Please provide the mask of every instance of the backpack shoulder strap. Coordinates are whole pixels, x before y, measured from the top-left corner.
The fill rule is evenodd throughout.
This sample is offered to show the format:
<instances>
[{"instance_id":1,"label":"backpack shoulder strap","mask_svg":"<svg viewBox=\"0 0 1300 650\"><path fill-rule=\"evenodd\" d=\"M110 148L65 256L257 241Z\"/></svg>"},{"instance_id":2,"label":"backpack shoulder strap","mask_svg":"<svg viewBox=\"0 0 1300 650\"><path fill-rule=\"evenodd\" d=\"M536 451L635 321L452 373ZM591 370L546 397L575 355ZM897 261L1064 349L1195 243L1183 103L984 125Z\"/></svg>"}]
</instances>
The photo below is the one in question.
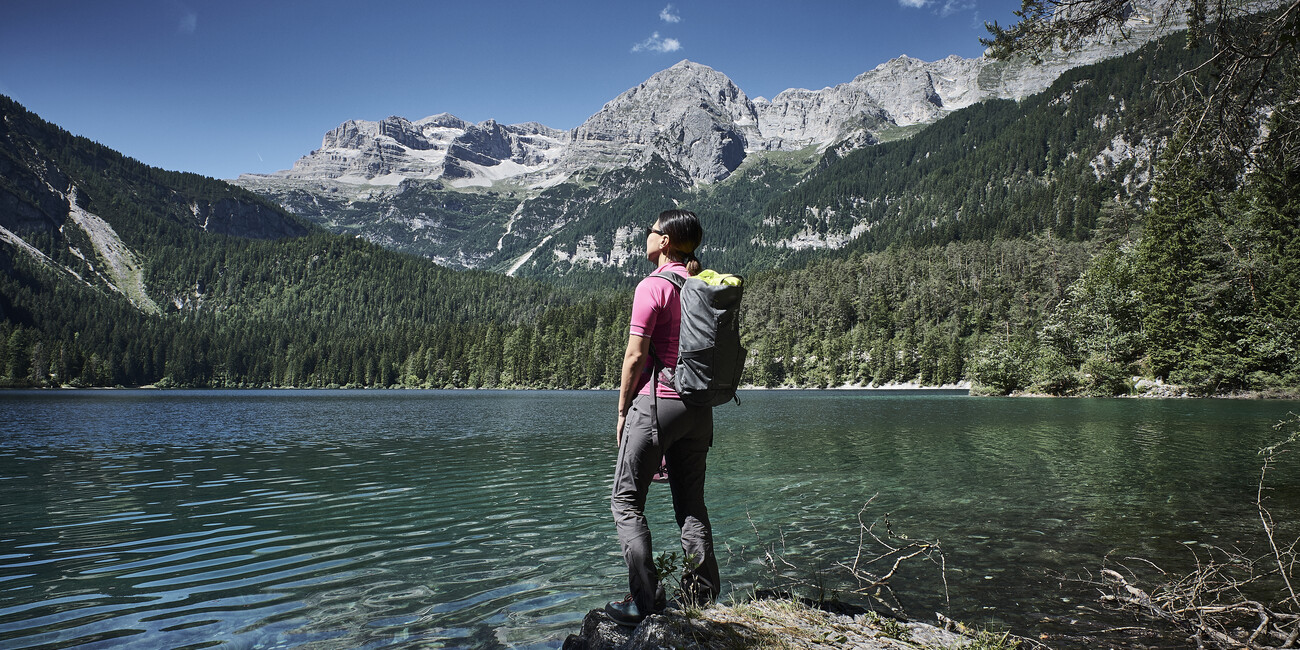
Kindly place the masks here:
<instances>
[{"instance_id":1,"label":"backpack shoulder strap","mask_svg":"<svg viewBox=\"0 0 1300 650\"><path fill-rule=\"evenodd\" d=\"M670 282L680 291L684 286L686 279L679 275L670 271L665 271L655 274L650 277L657 277L668 280Z\"/></svg>"},{"instance_id":2,"label":"backpack shoulder strap","mask_svg":"<svg viewBox=\"0 0 1300 650\"><path fill-rule=\"evenodd\" d=\"M663 362L655 349L652 341L649 348L653 363L653 370L655 381L664 383L669 386L672 386L671 373L666 380L661 375L669 370ZM670 271L662 271L649 277L657 277L669 281L679 293L683 289L686 279L679 275Z\"/></svg>"}]
</instances>

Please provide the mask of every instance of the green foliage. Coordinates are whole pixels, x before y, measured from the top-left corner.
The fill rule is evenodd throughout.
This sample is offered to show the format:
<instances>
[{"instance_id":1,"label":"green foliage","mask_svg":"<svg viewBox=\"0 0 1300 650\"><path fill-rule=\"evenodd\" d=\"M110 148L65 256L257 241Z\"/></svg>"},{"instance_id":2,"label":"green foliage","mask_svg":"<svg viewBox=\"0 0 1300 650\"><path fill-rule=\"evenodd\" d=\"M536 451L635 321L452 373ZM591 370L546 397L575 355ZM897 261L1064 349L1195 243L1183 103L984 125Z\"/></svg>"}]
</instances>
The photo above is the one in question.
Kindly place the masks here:
<instances>
[{"instance_id":1,"label":"green foliage","mask_svg":"<svg viewBox=\"0 0 1300 650\"><path fill-rule=\"evenodd\" d=\"M1034 392L1056 395L1071 395L1079 390L1083 382L1082 374L1078 362L1065 355L1058 349L1046 344L1038 350L1038 355L1032 367L1030 389Z\"/></svg>"},{"instance_id":2,"label":"green foliage","mask_svg":"<svg viewBox=\"0 0 1300 650\"><path fill-rule=\"evenodd\" d=\"M1023 389L1030 384L1033 371L1033 348L1032 343L1022 337L1008 334L991 338L984 346L980 348L972 360L971 379L976 386L976 390L985 394L1006 395Z\"/></svg>"},{"instance_id":3,"label":"green foliage","mask_svg":"<svg viewBox=\"0 0 1300 650\"><path fill-rule=\"evenodd\" d=\"M1134 246L1128 242L1116 242L1106 246L1092 258L1085 273L1067 288L1065 299L1049 313L1039 333L1039 351L1033 378L1034 391L1059 395L1082 394L1108 396L1126 393L1128 378L1138 373L1141 359L1146 350L1142 319L1144 312Z\"/></svg>"},{"instance_id":4,"label":"green foliage","mask_svg":"<svg viewBox=\"0 0 1300 650\"><path fill-rule=\"evenodd\" d=\"M170 307L161 317L144 315L116 296L65 281L26 258L0 256L13 270L0 278L5 320L0 326L7 357L0 380L10 385L313 386L506 387L573 388L613 386L619 355L626 341L627 295L585 298L582 302L545 286L484 273L457 273L359 241L322 235L278 242L230 242L231 248L197 248L189 263L151 270Z\"/></svg>"},{"instance_id":5,"label":"green foliage","mask_svg":"<svg viewBox=\"0 0 1300 650\"><path fill-rule=\"evenodd\" d=\"M1226 390L1267 387L1272 377L1296 377L1300 356L1300 309L1296 300L1300 268L1296 240L1300 232L1300 206L1294 197L1300 184L1300 159L1292 149L1266 147L1239 184L1239 168L1227 167L1189 141L1181 155L1166 160L1159 188L1159 200L1147 216L1146 230L1138 252L1138 264L1144 279L1142 299L1145 310L1143 324L1150 346L1150 361L1153 373L1206 394ZM1294 128L1296 109L1294 105L1276 110L1272 128Z\"/></svg>"},{"instance_id":6,"label":"green foliage","mask_svg":"<svg viewBox=\"0 0 1300 650\"><path fill-rule=\"evenodd\" d=\"M1262 78L1259 95L1277 98L1265 128L1257 131L1246 122L1232 124L1232 129L1250 129L1251 151L1235 149L1227 139L1196 125L1202 114L1187 118L1165 149L1157 167L1149 209L1137 215L1120 204L1104 205L1098 233L1103 244L1084 275L1067 290L1067 299L1052 311L1039 333L1041 345L1035 377L1035 388L1058 394L1114 395L1128 393L1131 376L1160 377L1200 395L1251 389L1268 394L1294 394L1300 384L1300 262L1300 202L1295 198L1300 188L1300 158L1295 143L1300 109L1294 101L1300 81L1292 64ZM1133 228L1134 216L1142 220L1141 230ZM1218 101L1239 102L1244 99L1220 97Z\"/></svg>"},{"instance_id":7,"label":"green foliage","mask_svg":"<svg viewBox=\"0 0 1300 650\"><path fill-rule=\"evenodd\" d=\"M656 574L671 590L666 597L670 600L675 600L689 606L699 605L690 601L684 583L686 575L699 567L699 560L692 554L680 554L676 552L660 552L654 559Z\"/></svg>"},{"instance_id":8,"label":"green foliage","mask_svg":"<svg viewBox=\"0 0 1300 650\"><path fill-rule=\"evenodd\" d=\"M916 381L929 385L954 384L967 376L967 356L991 332L1031 332L1042 320L1048 308L1060 301L1066 285L1080 274L1088 256L1084 245L1047 237L1016 241L954 243L943 247L903 248L820 261L800 270L756 275L748 280L741 330L750 351L745 380L764 386L813 386L866 385Z\"/></svg>"},{"instance_id":9,"label":"green foliage","mask_svg":"<svg viewBox=\"0 0 1300 650\"><path fill-rule=\"evenodd\" d=\"M1300 180L1294 151L1264 148L1248 173L1198 151L1196 142L1175 141L1161 165L1153 201L1137 240L1120 239L1103 246L1084 274L1067 289L1065 299L1049 313L1039 333L1040 347L1034 378L1035 389L1055 394L1115 395L1129 393L1131 376L1161 377L1201 395L1233 390L1294 391L1300 383L1300 312L1298 308L1300 207L1294 197ZM1295 108L1275 112L1275 128L1289 128Z\"/></svg>"},{"instance_id":10,"label":"green foliage","mask_svg":"<svg viewBox=\"0 0 1300 650\"><path fill-rule=\"evenodd\" d=\"M1082 387L1084 395L1102 397L1110 397L1131 393L1132 389L1128 371L1124 365L1104 356L1093 355L1086 358L1080 368L1080 374L1083 380Z\"/></svg>"},{"instance_id":11,"label":"green foliage","mask_svg":"<svg viewBox=\"0 0 1300 650\"><path fill-rule=\"evenodd\" d=\"M973 635L968 643L962 647L966 650L1014 650L1024 647L1022 639L1013 636L1008 632L998 633L985 630L981 630Z\"/></svg>"},{"instance_id":12,"label":"green foliage","mask_svg":"<svg viewBox=\"0 0 1300 650\"><path fill-rule=\"evenodd\" d=\"M1022 9L1012 12L1018 21L1010 27L1003 27L997 22L985 23L991 37L980 41L989 48L989 56L1005 60L1022 53L1039 60L1055 46L1067 50L1076 48L1088 38L1110 24L1123 24L1132 11L1126 3L1112 0L1083 0L1068 4L1070 11L1057 11L1064 4L1059 0L1022 0ZM1194 0L1187 3L1195 25L1200 26L1204 20L1204 3Z\"/></svg>"},{"instance_id":13,"label":"green foliage","mask_svg":"<svg viewBox=\"0 0 1300 650\"><path fill-rule=\"evenodd\" d=\"M911 631L905 624L894 618L881 616L875 612L868 612L867 617L868 623L879 630L881 635L887 638L894 639L906 643L911 640Z\"/></svg>"},{"instance_id":14,"label":"green foliage","mask_svg":"<svg viewBox=\"0 0 1300 650\"><path fill-rule=\"evenodd\" d=\"M1139 267L1144 280L1142 284L1142 301L1145 306L1144 327L1152 347L1151 362L1155 373L1164 376L1187 361L1205 322L1203 305L1193 298L1192 289L1206 279L1203 261L1195 252L1199 225L1211 218L1215 209L1212 192L1205 184L1205 170L1193 162L1180 158L1168 158L1165 169L1158 181L1155 206L1147 215L1144 235L1139 252Z\"/></svg>"}]
</instances>

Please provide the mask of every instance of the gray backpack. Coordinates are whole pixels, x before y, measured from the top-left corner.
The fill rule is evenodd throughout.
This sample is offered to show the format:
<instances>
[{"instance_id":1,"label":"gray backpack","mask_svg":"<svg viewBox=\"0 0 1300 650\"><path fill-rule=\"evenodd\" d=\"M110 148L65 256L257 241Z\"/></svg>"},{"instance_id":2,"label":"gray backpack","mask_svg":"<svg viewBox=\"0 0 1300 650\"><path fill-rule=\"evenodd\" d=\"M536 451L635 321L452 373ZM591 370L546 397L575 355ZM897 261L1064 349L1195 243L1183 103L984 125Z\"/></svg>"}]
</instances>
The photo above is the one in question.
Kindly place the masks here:
<instances>
[{"instance_id":1,"label":"gray backpack","mask_svg":"<svg viewBox=\"0 0 1300 650\"><path fill-rule=\"evenodd\" d=\"M697 406L717 406L735 398L747 354L740 341L739 326L739 309L743 293L743 277L706 270L688 279L667 271L655 275L672 282L678 290L681 308L681 319L677 368L668 370L651 348L658 380L676 391L686 404Z\"/></svg>"}]
</instances>

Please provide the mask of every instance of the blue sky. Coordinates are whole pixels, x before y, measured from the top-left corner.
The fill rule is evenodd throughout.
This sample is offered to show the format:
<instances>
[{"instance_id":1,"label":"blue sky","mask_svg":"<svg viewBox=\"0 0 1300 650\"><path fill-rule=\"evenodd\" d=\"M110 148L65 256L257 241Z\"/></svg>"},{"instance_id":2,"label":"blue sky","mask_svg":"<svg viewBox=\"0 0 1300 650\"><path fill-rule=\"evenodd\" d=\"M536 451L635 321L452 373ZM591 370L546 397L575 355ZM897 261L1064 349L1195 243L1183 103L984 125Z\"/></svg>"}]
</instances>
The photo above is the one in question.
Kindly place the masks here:
<instances>
[{"instance_id":1,"label":"blue sky","mask_svg":"<svg viewBox=\"0 0 1300 650\"><path fill-rule=\"evenodd\" d=\"M978 57L984 21L1010 22L1020 0L848 0L793 2L644 2L628 0L539 2L437 1L125 0L121 1L7 0L0 4L0 91L47 120L152 165L222 178L285 169L320 144L323 133L349 119L377 120L394 114L414 119L447 111L469 121L538 122L563 130L576 127L618 94L685 58L726 73L750 97L770 97L791 86L815 89L842 83L901 53L931 61L951 54Z\"/></svg>"}]
</instances>

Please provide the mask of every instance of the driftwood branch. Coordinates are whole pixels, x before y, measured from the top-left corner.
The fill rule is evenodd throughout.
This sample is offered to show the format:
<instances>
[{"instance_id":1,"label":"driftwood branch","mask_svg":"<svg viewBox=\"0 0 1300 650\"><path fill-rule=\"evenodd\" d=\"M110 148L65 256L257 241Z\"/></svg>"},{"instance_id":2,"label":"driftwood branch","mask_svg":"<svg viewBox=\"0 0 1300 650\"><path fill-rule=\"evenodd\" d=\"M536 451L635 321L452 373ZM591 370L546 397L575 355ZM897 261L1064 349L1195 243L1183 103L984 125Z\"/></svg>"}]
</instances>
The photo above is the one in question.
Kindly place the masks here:
<instances>
[{"instance_id":1,"label":"driftwood branch","mask_svg":"<svg viewBox=\"0 0 1300 650\"><path fill-rule=\"evenodd\" d=\"M946 565L939 543L922 540L912 540L894 535L887 513L883 520L886 530L887 539L880 537L874 529L883 521L879 520L867 524L862 517L875 496L858 512L859 534L858 551L852 564L836 563L858 582L854 593L867 594L887 585L905 561L919 557L939 563L945 588L945 603L949 600L946 576ZM862 552L868 547L867 536L886 551L863 562ZM873 573L867 568L876 563L889 563L889 568L882 574Z\"/></svg>"},{"instance_id":2,"label":"driftwood branch","mask_svg":"<svg viewBox=\"0 0 1300 650\"><path fill-rule=\"evenodd\" d=\"M1300 616L1273 611L1258 601L1246 600L1218 605L1177 605L1177 596L1166 591L1153 596L1131 582L1118 572L1110 569L1100 571L1115 592L1103 596L1103 600L1143 612L1149 616L1170 622L1182 627L1190 628L1196 640L1206 639L1220 648L1245 648L1251 650L1265 650L1275 648L1293 648L1296 640L1296 625L1300 620ZM1229 633L1232 628L1248 633L1243 638ZM1251 628L1242 627L1240 623L1248 620L1257 623Z\"/></svg>"},{"instance_id":3,"label":"driftwood branch","mask_svg":"<svg viewBox=\"0 0 1300 650\"><path fill-rule=\"evenodd\" d=\"M900 617L903 612L890 587L891 582L908 562L920 558L939 565L944 587L945 601L949 598L946 577L946 564L938 541L914 540L894 532L887 515L869 523L863 517L876 499L876 494L864 504L856 516L859 526L857 544L852 561L837 561L824 564L812 569L801 568L800 562L788 560L783 531L778 528L776 541L766 541L751 516L748 520L762 548L762 561L779 584L774 585L778 591L813 591L815 600L823 600L834 585L849 593L868 597ZM883 525L884 533L876 530Z\"/></svg>"},{"instance_id":4,"label":"driftwood branch","mask_svg":"<svg viewBox=\"0 0 1300 650\"><path fill-rule=\"evenodd\" d=\"M1133 571L1126 576L1111 568L1102 568L1100 581L1090 581L1103 588L1103 602L1169 622L1189 632L1198 648L1208 643L1220 649L1267 650L1296 647L1300 639L1300 603L1295 586L1300 557L1297 551L1300 539L1285 543L1279 542L1277 524L1267 506L1267 477L1288 446L1300 439L1300 417L1293 413L1274 428L1290 434L1288 438L1261 451L1263 457L1255 503L1267 552L1261 556L1252 556L1243 550L1206 547L1201 550L1188 546L1196 568L1188 574L1171 578L1166 572L1160 571L1164 581L1149 591L1139 586Z\"/></svg>"}]
</instances>

